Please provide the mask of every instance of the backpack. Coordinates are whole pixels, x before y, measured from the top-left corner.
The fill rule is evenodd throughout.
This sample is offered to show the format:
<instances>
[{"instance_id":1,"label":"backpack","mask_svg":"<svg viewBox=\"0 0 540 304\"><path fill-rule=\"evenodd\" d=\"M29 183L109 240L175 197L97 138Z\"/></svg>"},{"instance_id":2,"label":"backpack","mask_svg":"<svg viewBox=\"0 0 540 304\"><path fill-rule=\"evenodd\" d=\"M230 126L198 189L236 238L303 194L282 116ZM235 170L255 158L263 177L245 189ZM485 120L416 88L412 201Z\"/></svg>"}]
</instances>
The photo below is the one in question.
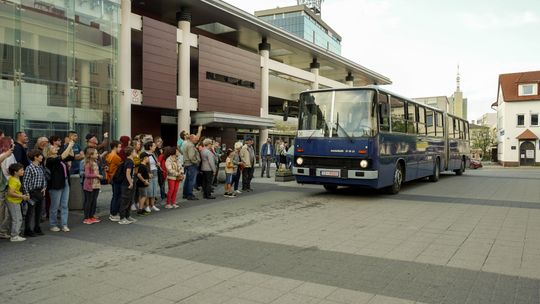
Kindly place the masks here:
<instances>
[{"instance_id":1,"label":"backpack","mask_svg":"<svg viewBox=\"0 0 540 304\"><path fill-rule=\"evenodd\" d=\"M124 168L124 163L122 162L118 167L115 173L112 178L112 182L115 183L123 183L126 177L126 174Z\"/></svg>"}]
</instances>

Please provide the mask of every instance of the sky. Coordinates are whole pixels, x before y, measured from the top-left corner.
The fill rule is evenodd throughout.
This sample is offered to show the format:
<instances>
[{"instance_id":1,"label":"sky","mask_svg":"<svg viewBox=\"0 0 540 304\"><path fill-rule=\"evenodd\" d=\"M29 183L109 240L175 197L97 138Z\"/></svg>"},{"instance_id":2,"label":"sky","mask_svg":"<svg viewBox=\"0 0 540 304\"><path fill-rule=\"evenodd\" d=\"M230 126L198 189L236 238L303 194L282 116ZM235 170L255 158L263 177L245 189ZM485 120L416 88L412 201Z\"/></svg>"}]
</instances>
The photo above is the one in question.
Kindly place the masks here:
<instances>
[{"instance_id":1,"label":"sky","mask_svg":"<svg viewBox=\"0 0 540 304\"><path fill-rule=\"evenodd\" d=\"M394 83L386 88L407 97L451 96L455 89L458 63L461 79L461 90L468 101L468 120L475 120L485 113L494 112L490 106L497 98L498 74L540 70L540 0L455 0L449 1L437 0L325 0L322 5L322 19L342 37L342 56L372 70L390 78ZM296 5L297 0L224 0L229 3L249 13L259 10Z\"/></svg>"}]
</instances>

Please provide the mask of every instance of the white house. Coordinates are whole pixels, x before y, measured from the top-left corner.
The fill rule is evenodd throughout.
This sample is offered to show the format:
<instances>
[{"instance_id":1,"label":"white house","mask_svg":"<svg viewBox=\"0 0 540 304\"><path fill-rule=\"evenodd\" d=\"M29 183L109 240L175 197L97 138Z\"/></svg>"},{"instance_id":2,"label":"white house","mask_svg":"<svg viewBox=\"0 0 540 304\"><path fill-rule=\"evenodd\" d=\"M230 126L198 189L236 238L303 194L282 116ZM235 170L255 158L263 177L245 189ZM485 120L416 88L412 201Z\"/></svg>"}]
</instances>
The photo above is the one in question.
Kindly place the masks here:
<instances>
[{"instance_id":1,"label":"white house","mask_svg":"<svg viewBox=\"0 0 540 304\"><path fill-rule=\"evenodd\" d=\"M498 94L497 101L492 105L497 107L498 161L504 166L523 166L540 165L540 145L539 141L540 135L539 117L540 111L540 71L532 71L530 72L524 72L499 75Z\"/></svg>"}]
</instances>

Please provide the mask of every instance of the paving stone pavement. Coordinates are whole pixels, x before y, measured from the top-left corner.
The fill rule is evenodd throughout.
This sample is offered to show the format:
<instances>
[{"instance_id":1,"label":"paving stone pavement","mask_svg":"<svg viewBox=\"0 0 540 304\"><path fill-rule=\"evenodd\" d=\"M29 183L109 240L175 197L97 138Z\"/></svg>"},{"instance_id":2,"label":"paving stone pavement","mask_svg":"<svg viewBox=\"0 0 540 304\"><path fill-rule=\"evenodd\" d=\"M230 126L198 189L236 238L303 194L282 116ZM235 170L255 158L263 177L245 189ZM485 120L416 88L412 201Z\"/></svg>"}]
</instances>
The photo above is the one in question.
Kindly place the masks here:
<instances>
[{"instance_id":1,"label":"paving stone pavement","mask_svg":"<svg viewBox=\"0 0 540 304\"><path fill-rule=\"evenodd\" d=\"M336 193L326 193L320 187L278 183L266 178L254 180L255 191L230 200L221 196L216 201L184 202L183 208L163 211L143 218L133 225L122 226L106 221L97 225L87 226L80 224L80 211L70 213L71 233L53 233L21 243L0 242L0 303L344 303L540 303L540 169L490 169L466 172L464 176L444 175L437 184L420 181L406 184L401 193L394 196L382 195L376 191L357 189L341 189ZM100 199L101 214L106 214L108 190L104 190Z\"/></svg>"}]
</instances>

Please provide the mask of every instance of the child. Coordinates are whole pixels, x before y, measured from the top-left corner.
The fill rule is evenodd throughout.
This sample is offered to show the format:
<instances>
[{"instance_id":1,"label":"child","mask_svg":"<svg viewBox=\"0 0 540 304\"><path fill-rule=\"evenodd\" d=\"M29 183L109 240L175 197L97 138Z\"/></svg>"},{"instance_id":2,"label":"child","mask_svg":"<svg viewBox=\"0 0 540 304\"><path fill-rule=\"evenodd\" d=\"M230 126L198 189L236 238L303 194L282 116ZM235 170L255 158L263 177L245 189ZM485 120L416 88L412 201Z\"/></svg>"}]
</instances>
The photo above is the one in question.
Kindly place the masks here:
<instances>
[{"instance_id":1,"label":"child","mask_svg":"<svg viewBox=\"0 0 540 304\"><path fill-rule=\"evenodd\" d=\"M178 149L173 147L167 147L162 155L166 159L165 163L165 167L167 172L168 190L167 195L167 203L165 207L166 209L175 208L179 208L176 202L176 198L180 182L184 179L184 176L180 153Z\"/></svg>"},{"instance_id":2,"label":"child","mask_svg":"<svg viewBox=\"0 0 540 304\"><path fill-rule=\"evenodd\" d=\"M147 215L151 213L144 209L149 205L149 198L148 187L150 184L149 159L150 155L144 152L139 155L140 163L137 174L137 186L139 190L139 209L137 212L138 215Z\"/></svg>"},{"instance_id":3,"label":"child","mask_svg":"<svg viewBox=\"0 0 540 304\"><path fill-rule=\"evenodd\" d=\"M23 165L19 163L15 163L10 165L8 169L10 176L8 180L6 201L9 212L12 220L11 235L10 242L16 242L25 241L26 238L19 236L22 224L22 220L21 203L30 199L29 195L23 195L21 190L22 186L20 179L24 174L24 169Z\"/></svg>"},{"instance_id":4,"label":"child","mask_svg":"<svg viewBox=\"0 0 540 304\"><path fill-rule=\"evenodd\" d=\"M232 186L233 180L233 176L237 169L234 163L233 164L234 152L232 149L228 149L227 152L227 156L225 164L225 171L226 175L225 186L225 192L224 196L227 197L235 197L236 195L233 191Z\"/></svg>"},{"instance_id":5,"label":"child","mask_svg":"<svg viewBox=\"0 0 540 304\"><path fill-rule=\"evenodd\" d=\"M83 183L84 197L84 202L83 206L84 212L84 217L83 224L93 224L101 221L94 217L95 209L96 211L97 198L99 194L101 186L101 180L103 177L99 172L99 168L97 163L98 155L99 157L97 150L94 148L86 148L85 154L84 167L84 174L85 178Z\"/></svg>"},{"instance_id":6,"label":"child","mask_svg":"<svg viewBox=\"0 0 540 304\"><path fill-rule=\"evenodd\" d=\"M120 218L119 224L131 224L137 221L130 216L130 212L133 198L135 191L134 178L135 172L135 168L134 159L137 155L137 154L133 147L126 147L124 151L126 155L126 159L122 167L117 170L123 170L123 173L125 176L122 181L121 186L120 213Z\"/></svg>"},{"instance_id":7,"label":"child","mask_svg":"<svg viewBox=\"0 0 540 304\"><path fill-rule=\"evenodd\" d=\"M34 237L37 235L44 235L40 227L41 216L43 208L43 204L47 182L44 173L44 171L41 164L44 158L42 152L38 149L32 149L26 154L31 162L29 166L26 169L23 178L23 185L24 193L31 197L28 201L27 210L25 218L25 237Z\"/></svg>"}]
</instances>

